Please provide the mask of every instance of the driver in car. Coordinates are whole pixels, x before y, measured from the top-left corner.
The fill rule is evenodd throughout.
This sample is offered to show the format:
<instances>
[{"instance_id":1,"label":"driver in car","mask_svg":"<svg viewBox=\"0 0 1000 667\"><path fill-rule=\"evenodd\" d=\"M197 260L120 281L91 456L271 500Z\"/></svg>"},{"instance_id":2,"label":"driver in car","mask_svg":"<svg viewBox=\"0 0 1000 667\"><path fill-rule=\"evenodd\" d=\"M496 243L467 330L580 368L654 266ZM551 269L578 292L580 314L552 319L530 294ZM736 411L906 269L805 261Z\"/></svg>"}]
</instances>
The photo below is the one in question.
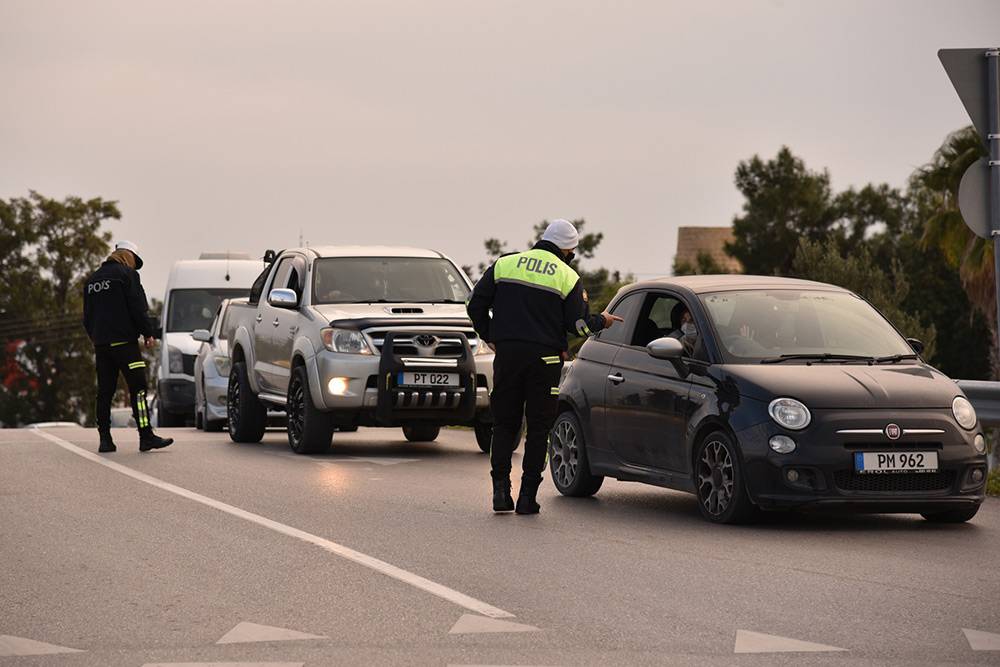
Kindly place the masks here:
<instances>
[{"instance_id":1,"label":"driver in car","mask_svg":"<svg viewBox=\"0 0 1000 667\"><path fill-rule=\"evenodd\" d=\"M673 330L668 336L680 340L684 348L684 355L689 357L693 355L698 340L697 328L690 312L684 303L680 302L675 305L671 311L671 325Z\"/></svg>"}]
</instances>

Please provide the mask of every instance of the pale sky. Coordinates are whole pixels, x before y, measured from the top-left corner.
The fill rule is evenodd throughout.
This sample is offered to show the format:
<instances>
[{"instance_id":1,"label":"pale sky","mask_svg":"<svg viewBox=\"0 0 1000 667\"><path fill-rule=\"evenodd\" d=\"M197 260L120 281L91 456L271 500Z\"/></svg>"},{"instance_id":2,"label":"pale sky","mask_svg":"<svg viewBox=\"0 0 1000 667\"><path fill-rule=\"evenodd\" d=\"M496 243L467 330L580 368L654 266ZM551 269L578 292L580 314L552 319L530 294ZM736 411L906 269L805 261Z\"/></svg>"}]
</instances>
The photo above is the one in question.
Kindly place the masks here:
<instances>
[{"instance_id":1,"label":"pale sky","mask_svg":"<svg viewBox=\"0 0 1000 667\"><path fill-rule=\"evenodd\" d=\"M812 168L830 168L836 188L882 181L899 186L967 116L936 57L937 48L1000 46L1000 1L988 0L650 2L421 0L337 2L64 2L0 0L0 197L24 196L32 188L50 196L99 196L120 201L123 220L110 226L115 236L134 240L143 250L148 295L161 297L170 263L211 249L252 252L297 245L299 232L312 244L404 244L436 248L469 265L483 259L482 239L494 235L521 248L540 219L585 217L589 227L607 234L595 263L644 276L669 274L679 225L728 225L742 204L732 180L737 162L757 153L770 157L785 143Z\"/></svg>"}]
</instances>

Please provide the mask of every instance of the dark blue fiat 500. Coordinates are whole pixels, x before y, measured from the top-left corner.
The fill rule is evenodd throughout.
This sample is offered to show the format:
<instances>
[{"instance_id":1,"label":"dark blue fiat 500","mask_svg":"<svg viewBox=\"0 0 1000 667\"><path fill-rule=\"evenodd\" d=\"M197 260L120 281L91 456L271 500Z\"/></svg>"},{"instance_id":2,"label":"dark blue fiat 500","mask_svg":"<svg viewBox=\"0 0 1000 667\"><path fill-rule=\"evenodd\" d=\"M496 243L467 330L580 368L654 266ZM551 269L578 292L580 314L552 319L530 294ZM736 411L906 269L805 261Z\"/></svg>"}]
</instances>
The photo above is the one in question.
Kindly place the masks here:
<instances>
[{"instance_id":1,"label":"dark blue fiat 500","mask_svg":"<svg viewBox=\"0 0 1000 667\"><path fill-rule=\"evenodd\" d=\"M691 276L638 283L622 289L609 308L625 321L587 341L561 384L559 414L550 439L550 466L554 484L563 495L588 496L597 492L605 476L653 484L695 493L702 515L712 522L733 523L750 520L758 510L829 507L862 512L919 513L932 522L965 522L974 516L983 500L987 468L985 441L974 408L953 381L920 359L921 342L905 338L873 306L855 294L832 285L792 279L745 276Z\"/></svg>"}]
</instances>

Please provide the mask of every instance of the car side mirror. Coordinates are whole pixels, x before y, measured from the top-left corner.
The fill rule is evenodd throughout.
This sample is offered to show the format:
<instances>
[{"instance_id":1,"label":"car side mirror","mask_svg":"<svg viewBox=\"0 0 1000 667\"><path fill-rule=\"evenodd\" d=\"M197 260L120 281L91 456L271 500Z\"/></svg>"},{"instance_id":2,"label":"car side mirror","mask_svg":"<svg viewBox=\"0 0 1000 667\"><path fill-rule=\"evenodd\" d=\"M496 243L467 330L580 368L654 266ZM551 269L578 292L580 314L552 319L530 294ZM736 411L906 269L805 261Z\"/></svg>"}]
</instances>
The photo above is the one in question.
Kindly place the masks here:
<instances>
[{"instance_id":1,"label":"car side mirror","mask_svg":"<svg viewBox=\"0 0 1000 667\"><path fill-rule=\"evenodd\" d=\"M294 290L285 288L277 288L271 290L268 296L268 303L273 307L289 309L295 309L298 305L298 296Z\"/></svg>"},{"instance_id":2,"label":"car side mirror","mask_svg":"<svg viewBox=\"0 0 1000 667\"><path fill-rule=\"evenodd\" d=\"M212 338L211 333L205 329L196 329L191 334L193 339L200 342L207 343L212 343Z\"/></svg>"},{"instance_id":3,"label":"car side mirror","mask_svg":"<svg viewBox=\"0 0 1000 667\"><path fill-rule=\"evenodd\" d=\"M679 375L683 378L687 377L691 371L690 367L682 359L684 352L684 347L680 340L670 337L663 337L651 341L646 347L647 353L654 358L668 361L673 365Z\"/></svg>"},{"instance_id":4,"label":"car side mirror","mask_svg":"<svg viewBox=\"0 0 1000 667\"><path fill-rule=\"evenodd\" d=\"M924 342L914 338L907 338L906 341L916 354L921 354L925 348Z\"/></svg>"}]
</instances>

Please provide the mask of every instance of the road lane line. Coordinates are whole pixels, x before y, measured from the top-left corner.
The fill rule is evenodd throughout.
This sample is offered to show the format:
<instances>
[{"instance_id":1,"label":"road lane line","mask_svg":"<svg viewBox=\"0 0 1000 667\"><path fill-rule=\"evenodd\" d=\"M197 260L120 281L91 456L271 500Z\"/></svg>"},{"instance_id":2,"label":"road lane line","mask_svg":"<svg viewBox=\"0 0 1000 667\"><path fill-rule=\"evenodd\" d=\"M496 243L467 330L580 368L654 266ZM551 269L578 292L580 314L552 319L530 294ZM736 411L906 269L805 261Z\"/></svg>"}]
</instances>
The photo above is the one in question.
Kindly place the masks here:
<instances>
[{"instance_id":1,"label":"road lane line","mask_svg":"<svg viewBox=\"0 0 1000 667\"><path fill-rule=\"evenodd\" d=\"M107 459L42 430L34 430L37 435L48 440L70 452L122 474L160 489L270 529L281 534L321 547L329 552L436 596L471 611L492 618L515 618L513 614L381 560L332 541L164 481Z\"/></svg>"}]
</instances>

